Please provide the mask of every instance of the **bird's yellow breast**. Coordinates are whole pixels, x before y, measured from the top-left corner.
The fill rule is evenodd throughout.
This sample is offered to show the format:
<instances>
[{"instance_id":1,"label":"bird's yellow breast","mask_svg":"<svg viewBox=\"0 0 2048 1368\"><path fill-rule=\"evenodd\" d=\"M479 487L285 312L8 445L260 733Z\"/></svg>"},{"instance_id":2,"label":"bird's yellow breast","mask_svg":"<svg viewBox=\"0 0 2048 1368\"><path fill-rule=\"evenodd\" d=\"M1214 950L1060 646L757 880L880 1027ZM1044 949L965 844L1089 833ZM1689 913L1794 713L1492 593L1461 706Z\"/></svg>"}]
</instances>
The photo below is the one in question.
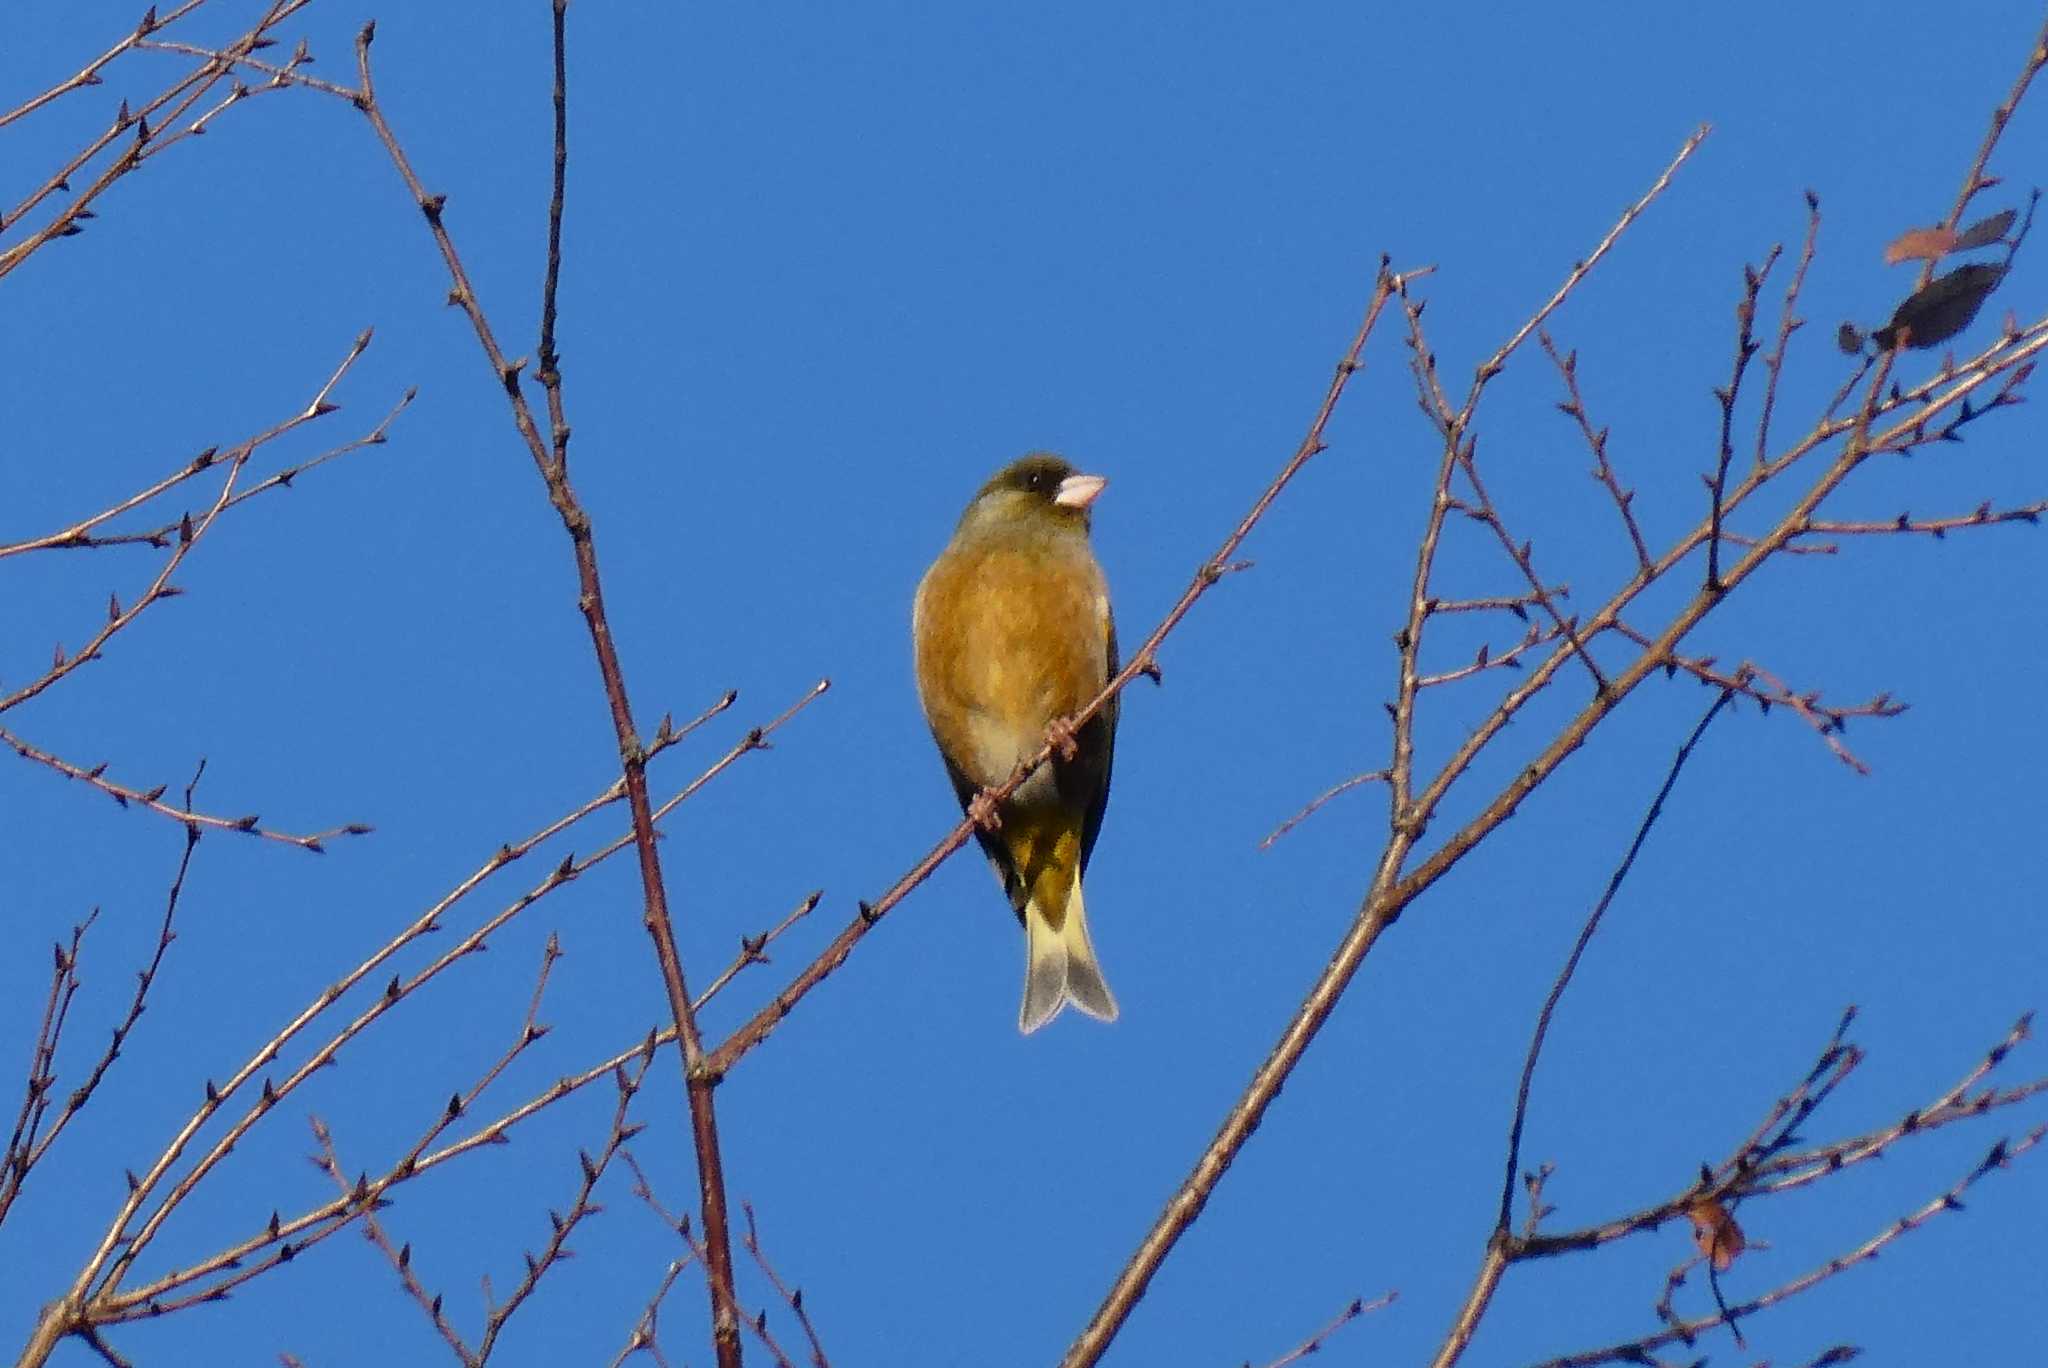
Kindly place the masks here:
<instances>
[{"instance_id":1,"label":"bird's yellow breast","mask_svg":"<svg viewBox=\"0 0 2048 1368\"><path fill-rule=\"evenodd\" d=\"M1101 574L1082 542L1078 557L1066 546L1033 544L951 549L934 564L918 594L915 633L918 681L929 723L955 761L977 784L995 784L1043 744L1046 725L1054 718L1071 714L1091 700L1107 681L1109 609Z\"/></svg>"}]
</instances>

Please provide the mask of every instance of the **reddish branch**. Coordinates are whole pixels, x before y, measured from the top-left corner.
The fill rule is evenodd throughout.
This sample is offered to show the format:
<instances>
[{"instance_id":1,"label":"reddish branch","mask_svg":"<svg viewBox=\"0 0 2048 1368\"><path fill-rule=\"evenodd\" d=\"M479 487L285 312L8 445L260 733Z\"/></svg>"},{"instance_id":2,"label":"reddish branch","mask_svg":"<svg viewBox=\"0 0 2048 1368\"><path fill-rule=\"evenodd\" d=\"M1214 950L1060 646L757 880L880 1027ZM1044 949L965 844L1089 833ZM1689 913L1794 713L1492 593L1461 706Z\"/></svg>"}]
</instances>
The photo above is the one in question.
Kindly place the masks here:
<instances>
[{"instance_id":1,"label":"reddish branch","mask_svg":"<svg viewBox=\"0 0 2048 1368\"><path fill-rule=\"evenodd\" d=\"M1574 420L1594 459L1593 477L1605 488L1616 507L1635 554L1640 572L1649 570L1652 564L1645 539L1633 511L1634 491L1623 487L1608 457L1607 448L1610 430L1604 426L1596 429L1591 423L1578 382L1576 351L1561 355L1547 332L1539 337L1544 350L1559 372L1566 387L1567 398L1558 405L1564 414Z\"/></svg>"},{"instance_id":2,"label":"reddish branch","mask_svg":"<svg viewBox=\"0 0 2048 1368\"><path fill-rule=\"evenodd\" d=\"M561 412L559 362L554 352L553 304L560 267L559 240L567 157L563 0L554 0L555 93L554 190L550 208L550 253L544 289L543 384L548 397L554 442L543 440L519 378L526 362L506 359L444 223L445 196L427 192L377 102L370 61L375 24L365 25L357 40L358 87L352 102L364 114L425 219L452 282L450 297L468 316L486 359L510 401L514 423L532 458L571 545L579 588L579 604L590 636L613 729L632 819L643 894L643 920L652 944L679 1042L697 1163L714 1334L720 1368L736 1368L740 1357L738 1331L731 1312L732 1265L726 1192L714 1100L717 1071L707 1069L670 914L645 774L647 753L635 727L622 666L606 611L591 521L569 479L567 460L568 429Z\"/></svg>"},{"instance_id":3,"label":"reddish branch","mask_svg":"<svg viewBox=\"0 0 2048 1368\"><path fill-rule=\"evenodd\" d=\"M1420 550L1409 624L1399 641L1402 654L1401 700L1396 707L1393 829L1355 921L1267 1057L1224 1118L1220 1128L1113 1283L1099 1308L1062 1359L1062 1368L1086 1368L1099 1360L1173 1247L1192 1224L1342 996L1372 946L1405 907L1520 802L1526 791L1498 801L1466 829L1464 846L1448 859L1441 853L1419 873L1401 878L1402 866L1453 774L1447 771L1418 799L1408 801L1412 779L1412 718L1421 615L1429 599L1429 575L1448 498L1449 468L1469 455L1468 425L1485 386L1660 192L1705 136L1704 128L1689 139L1649 192L1628 208L1587 260L1575 266L1562 287L1477 371L1465 405L1446 423L1444 455L1435 489L1431 527ZM1581 715L1587 729L1615 706L1640 677L1600 690ZM1398 291L1405 281L1385 275L1346 363L1351 369L1390 290ZM1574 650L1553 654L1528 692L1541 687ZM1426 365L1434 391L1434 359L1418 344L1418 364ZM1531 786L1548 772L1531 767L1517 781ZM1577 737L1552 757L1551 769L1577 746ZM1334 390L1318 419L1316 432L1335 399ZM1421 342L1411 311L1411 333Z\"/></svg>"},{"instance_id":4,"label":"reddish branch","mask_svg":"<svg viewBox=\"0 0 2048 1368\"><path fill-rule=\"evenodd\" d=\"M252 95L301 82L292 69L311 59L303 43L267 85L254 88L233 80L229 92L202 110L200 103L254 53L272 42L269 32L309 4L312 0L273 0L256 24L218 51L205 51L202 62L155 96L134 109L125 100L108 128L91 140L20 203L0 215L0 228L16 227L34 208L58 194L72 192L54 216L22 241L0 253L0 277L4 277L50 241L79 234L96 212L92 206L117 182L180 143L204 134L213 120ZM75 76L0 117L0 128L73 90L102 83L101 70L123 53L148 47L149 36L199 7L195 0L159 18L152 7L133 32ZM91 180L75 190L71 182L99 157L111 151L113 155Z\"/></svg>"},{"instance_id":5,"label":"reddish branch","mask_svg":"<svg viewBox=\"0 0 2048 1368\"><path fill-rule=\"evenodd\" d=\"M165 899L164 912L151 958L140 972L127 1009L98 1058L43 1130L58 1079L54 1063L71 1002L79 987L78 964L84 935L97 917L97 910L72 931L69 947L56 945L53 979L27 1081L23 1106L0 1163L0 1223L4 1220L33 1168L49 1151L73 1119L87 1106L118 1058L144 1011L175 934L173 928L183 888L202 834L194 813L194 793L205 767L203 761L184 791L184 810L188 817L185 846Z\"/></svg>"},{"instance_id":6,"label":"reddish branch","mask_svg":"<svg viewBox=\"0 0 2048 1368\"><path fill-rule=\"evenodd\" d=\"M1864 1059L1862 1051L1845 1040L1855 1010L1849 1009L1801 1082L1775 1101L1761 1122L1717 1166L1703 1167L1697 1179L1670 1198L1590 1227L1553 1234L1538 1233L1537 1224L1547 1212L1536 1193L1548 1171L1531 1176L1533 1214L1525 1234L1495 1227L1477 1277L1432 1368L1448 1368L1459 1361L1506 1271L1517 1263L1601 1247L1695 1217L1706 1203L1723 1213L1885 1155L1905 1140L2048 1092L2048 1077L2007 1088L1973 1091L2027 1034L2025 1019L1931 1106L1915 1109L1895 1124L1805 1149L1795 1149L1814 1116ZM1961 1193L2038 1145L2045 1128L2037 1126L2017 1140L2000 1139L1962 1179L1863 1243L1796 1278L1751 1299L1717 1305L1715 1314L1689 1320L1668 1317L1665 1329L1626 1342L1550 1360L1545 1368L1645 1362L1652 1351L1756 1314L1876 1256L1880 1250L1945 1211L1962 1210ZM1674 1282L1683 1282L1683 1267L1665 1282L1664 1305Z\"/></svg>"},{"instance_id":7,"label":"reddish branch","mask_svg":"<svg viewBox=\"0 0 2048 1368\"><path fill-rule=\"evenodd\" d=\"M1386 304L1408 280L1427 273L1426 268L1398 276L1383 259L1363 321L1341 360L1302 442L1242 520L1197 571L1181 597L1113 679L1090 703L1064 722L1075 727L1087 721L1137 677L1157 670L1156 654L1163 641L1207 591L1239 565L1232 558L1278 496L1313 457L1326 449L1322 435L1349 379L1362 367L1361 353ZM706 1071L720 1078L742 1057L766 1038L811 990L843 964L866 933L969 840L975 827L966 818L877 900L861 904L857 915L779 994L718 1046L706 1060ZM1051 740L1034 755L1023 761L1005 782L983 794L991 802L1002 802L1054 755Z\"/></svg>"}]
</instances>

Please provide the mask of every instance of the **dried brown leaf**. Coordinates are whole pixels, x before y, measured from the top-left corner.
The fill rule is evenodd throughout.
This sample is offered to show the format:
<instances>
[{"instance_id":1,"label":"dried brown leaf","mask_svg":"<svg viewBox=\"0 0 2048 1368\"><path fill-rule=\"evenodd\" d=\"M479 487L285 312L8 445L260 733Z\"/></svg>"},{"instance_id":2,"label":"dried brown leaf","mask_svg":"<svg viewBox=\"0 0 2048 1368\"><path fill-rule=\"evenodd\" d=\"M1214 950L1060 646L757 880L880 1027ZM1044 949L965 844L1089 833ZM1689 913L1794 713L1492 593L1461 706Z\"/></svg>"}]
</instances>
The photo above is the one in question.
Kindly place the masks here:
<instances>
[{"instance_id":1,"label":"dried brown leaf","mask_svg":"<svg viewBox=\"0 0 2048 1368\"><path fill-rule=\"evenodd\" d=\"M1701 1198L1689 1208L1687 1214L1693 1225L1695 1244L1702 1256L1709 1258L1716 1272L1725 1272L1746 1248L1746 1240L1743 1232L1732 1216L1721 1203L1710 1198Z\"/></svg>"},{"instance_id":2,"label":"dried brown leaf","mask_svg":"<svg viewBox=\"0 0 2048 1368\"><path fill-rule=\"evenodd\" d=\"M1960 248L1959 238L1954 230L1940 226L1909 229L1886 246L1884 254L1885 264L1892 265L1911 260L1933 261Z\"/></svg>"}]
</instances>

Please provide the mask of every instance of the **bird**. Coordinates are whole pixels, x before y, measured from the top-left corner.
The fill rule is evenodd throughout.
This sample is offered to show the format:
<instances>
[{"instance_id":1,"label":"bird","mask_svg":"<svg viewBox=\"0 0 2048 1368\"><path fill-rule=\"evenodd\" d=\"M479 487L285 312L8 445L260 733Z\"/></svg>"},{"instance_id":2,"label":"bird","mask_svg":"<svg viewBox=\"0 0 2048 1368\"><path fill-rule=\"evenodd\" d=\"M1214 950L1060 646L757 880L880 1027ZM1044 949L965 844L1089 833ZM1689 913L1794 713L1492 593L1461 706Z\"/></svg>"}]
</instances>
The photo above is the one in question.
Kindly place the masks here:
<instances>
[{"instance_id":1,"label":"bird","mask_svg":"<svg viewBox=\"0 0 2048 1368\"><path fill-rule=\"evenodd\" d=\"M1088 932L1082 882L1107 807L1118 713L1115 697L1079 728L1068 721L1097 695L1118 670L1117 641L1106 583L1089 542L1092 507L1108 482L1103 476L1082 474L1052 452L1032 452L997 471L971 499L949 542L919 583L913 606L914 665L920 702L953 788L1027 936L1027 966L1018 1027L1027 1036L1047 1024L1068 1004L1105 1023L1119 1015ZM1050 740L1055 753L1007 799L992 806L983 795Z\"/></svg>"}]
</instances>

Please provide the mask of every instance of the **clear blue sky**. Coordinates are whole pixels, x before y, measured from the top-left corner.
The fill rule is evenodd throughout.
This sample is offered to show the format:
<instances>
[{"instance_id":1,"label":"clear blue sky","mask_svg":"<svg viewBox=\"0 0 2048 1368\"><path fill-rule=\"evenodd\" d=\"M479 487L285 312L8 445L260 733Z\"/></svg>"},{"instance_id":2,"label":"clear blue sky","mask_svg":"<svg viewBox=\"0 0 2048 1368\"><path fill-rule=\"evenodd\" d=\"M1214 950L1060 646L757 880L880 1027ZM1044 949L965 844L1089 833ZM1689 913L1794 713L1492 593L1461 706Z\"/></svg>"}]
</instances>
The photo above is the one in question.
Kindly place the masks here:
<instances>
[{"instance_id":1,"label":"clear blue sky","mask_svg":"<svg viewBox=\"0 0 2048 1368\"><path fill-rule=\"evenodd\" d=\"M1826 214L1780 428L1790 433L1844 375L1834 324L1882 322L1911 275L1879 260L1897 230L1941 216L2041 17L2021 4L1943 22L1922 6L1349 6L619 5L572 8L572 169L561 329L575 457L637 706L646 724L740 689L737 709L655 772L660 794L827 675L831 694L681 812L664 847L693 983L816 886L823 906L706 1015L720 1036L957 820L910 688L911 590L974 486L1015 453L1048 446L1111 478L1095 531L1127 642L1144 635L1297 441L1367 297L1378 257L1429 264L1432 338L1456 382L1526 316L1703 121L1717 131L1614 257L1555 320L1654 540L1700 516L1742 262L1802 233L1808 187ZM203 842L166 976L121 1066L0 1235L0 1345L16 1345L199 1093L351 964L495 851L605 786L616 760L562 537L414 210L364 123L337 100L289 91L255 100L111 195L87 234L41 251L0 294L0 542L48 530L300 407L365 325L378 334L303 457L421 387L390 441L238 511L106 660L1 721L42 746L150 785L210 760L201 803L295 829L375 824L322 860L248 838ZM1131 691L1088 901L1124 1020L1015 1034L1021 938L977 857L949 862L719 1092L729 1178L840 1364L1049 1364L1068 1343L1278 1033L1352 915L1386 830L1383 794L1352 793L1265 854L1258 839L1323 787L1384 763L1397 627L1434 456L1392 328L1380 334L1319 458L1164 652L1165 687ZM1746 588L1692 643L1848 701L1889 689L1912 710L1851 728L1859 779L1792 717L1740 709L1709 735L1564 1006L1537 1085L1527 1156L1553 1161L1558 1224L1589 1223L1671 1193L1743 1136L1854 1001L1870 1062L1810 1132L1816 1139L1882 1123L1936 1096L2047 991L2040 886L2045 534L2013 526L1785 562ZM1647 687L1510 824L1394 928L1106 1361L1230 1365L1275 1358L1356 1295L1402 1297L1331 1343L1327 1363L1415 1363L1437 1343L1482 1254L1521 1050L1549 979L1707 693L1684 681ZM629 867L617 860L531 911L266 1123L159 1246L156 1271L326 1195L304 1117L326 1118L351 1169L385 1163L513 1037L548 932L565 945L543 1016L557 1029L491 1096L511 1105L664 1019ZM300 22L326 78L348 80L353 30L376 12L380 91L512 351L533 349L548 162L547 7L319 3ZM2045 1170L2036 1155L1885 1256L1700 1352L1790 1365L1847 1340L1886 1363L2018 1363L2039 1352ZM96 905L70 1067L126 999L182 838L9 755L0 764L0 1059L25 1057L48 974L47 942ZM374 1251L351 1233L224 1305L112 1335L140 1364L435 1363L446 1354ZM472 1331L480 1273L510 1287L610 1114L595 1093L402 1195L389 1220ZM1629 562L1538 351L1504 374L1479 429L1493 489L1546 568L1590 608ZM1743 1215L1761 1248L1726 1275L1731 1298L1776 1285L1877 1232L2046 1114L2039 1103ZM1515 1364L1640 1333L1689 1236L1678 1229L1510 1275L1467 1363ZM619 1346L674 1248L616 1175L570 1262L508 1330L503 1364L603 1363ZM2042 498L2039 411L2024 406L1978 424L1968 443L1882 468L1830 510L1868 518ZM0 565L0 681L29 678L154 573L150 552ZM133 23L135 6L16 0L0 52L0 107L67 75ZM154 57L0 135L0 202L8 205L171 64ZM643 1156L671 1206L693 1190L674 1067L662 1060L641 1103ZM1506 593L1513 570L1477 532L1460 531L1446 589ZM1490 680L1433 699L1422 743L1439 756L1492 702ZM672 1361L705 1362L702 1284L686 1275L663 1322ZM2021 200L2048 126L2039 91L1993 162ZM1965 340L2043 311L2036 249ZM491 890L453 928L500 906L593 828ZM220 38L254 8L220 0L193 31Z\"/></svg>"}]
</instances>

